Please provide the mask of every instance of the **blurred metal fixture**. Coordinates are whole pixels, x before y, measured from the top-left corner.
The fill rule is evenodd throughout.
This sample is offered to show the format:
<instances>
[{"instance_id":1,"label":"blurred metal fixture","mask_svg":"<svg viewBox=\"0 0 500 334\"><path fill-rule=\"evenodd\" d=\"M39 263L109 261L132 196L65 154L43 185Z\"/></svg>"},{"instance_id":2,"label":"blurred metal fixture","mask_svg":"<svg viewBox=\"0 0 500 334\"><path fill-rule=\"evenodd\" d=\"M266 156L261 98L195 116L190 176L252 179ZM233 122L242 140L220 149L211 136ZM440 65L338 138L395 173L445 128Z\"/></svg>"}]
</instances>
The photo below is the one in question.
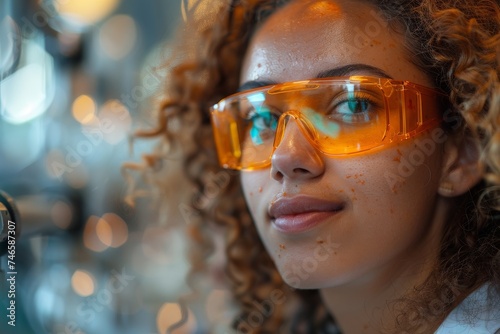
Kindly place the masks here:
<instances>
[{"instance_id":1,"label":"blurred metal fixture","mask_svg":"<svg viewBox=\"0 0 500 334\"><path fill-rule=\"evenodd\" d=\"M9 195L2 191L0 191L0 255L2 255L6 252L7 248L7 239L9 227L9 221L13 221L15 224L15 233L16 239L18 238L21 230L20 227L19 212L15 203L13 199Z\"/></svg>"},{"instance_id":2,"label":"blurred metal fixture","mask_svg":"<svg viewBox=\"0 0 500 334\"><path fill-rule=\"evenodd\" d=\"M10 16L5 16L2 20L0 16L0 80L12 73L12 71L16 68L20 58L21 52L21 34L17 25Z\"/></svg>"}]
</instances>

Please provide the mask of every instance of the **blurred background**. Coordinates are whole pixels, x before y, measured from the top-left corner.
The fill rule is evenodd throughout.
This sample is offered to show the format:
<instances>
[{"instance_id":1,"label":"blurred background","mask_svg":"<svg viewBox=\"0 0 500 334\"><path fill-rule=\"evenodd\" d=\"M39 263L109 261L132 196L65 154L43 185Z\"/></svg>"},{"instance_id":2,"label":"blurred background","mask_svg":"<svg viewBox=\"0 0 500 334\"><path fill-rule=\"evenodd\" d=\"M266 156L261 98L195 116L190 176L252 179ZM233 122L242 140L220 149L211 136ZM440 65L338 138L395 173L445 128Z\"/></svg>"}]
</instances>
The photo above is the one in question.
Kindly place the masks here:
<instances>
[{"instance_id":1,"label":"blurred background","mask_svg":"<svg viewBox=\"0 0 500 334\"><path fill-rule=\"evenodd\" d=\"M158 66L171 52L166 45L177 25L194 6L184 0L0 0L0 190L11 196L18 208L21 222L21 236L17 234L14 259L16 272L15 293L15 327L8 324L9 289L7 261L8 253L1 257L0 333L79 333L167 333L167 327L182 317L176 297L186 289L183 278L187 270L183 257L171 251L183 249L182 237L166 231L143 209L131 208L124 203L126 184L120 170L123 162L139 160L142 151L149 151L151 143L137 143L131 155L128 139L131 129L153 123L153 112L148 111L159 94L158 87L164 79ZM209 297L208 317L217 320L217 304L224 298L225 290L214 290ZM173 333L204 332L191 315L187 322Z\"/></svg>"}]
</instances>

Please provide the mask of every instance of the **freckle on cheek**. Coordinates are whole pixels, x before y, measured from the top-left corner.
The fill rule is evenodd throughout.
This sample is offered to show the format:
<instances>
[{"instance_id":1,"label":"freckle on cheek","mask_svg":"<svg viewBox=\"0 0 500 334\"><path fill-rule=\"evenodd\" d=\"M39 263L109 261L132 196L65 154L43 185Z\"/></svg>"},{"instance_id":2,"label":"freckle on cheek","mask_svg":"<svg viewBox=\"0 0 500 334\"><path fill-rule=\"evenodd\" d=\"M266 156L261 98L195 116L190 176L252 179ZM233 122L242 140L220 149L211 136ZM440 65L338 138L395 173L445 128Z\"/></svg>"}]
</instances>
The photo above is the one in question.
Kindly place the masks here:
<instances>
[{"instance_id":1,"label":"freckle on cheek","mask_svg":"<svg viewBox=\"0 0 500 334\"><path fill-rule=\"evenodd\" d=\"M258 193L262 193L263 189L262 187L259 187L258 191L260 192Z\"/></svg>"},{"instance_id":2,"label":"freckle on cheek","mask_svg":"<svg viewBox=\"0 0 500 334\"><path fill-rule=\"evenodd\" d=\"M391 189L391 191L395 194L399 193L398 192L398 188L401 188L406 182L406 180L402 179L404 180L401 180L398 184L394 184Z\"/></svg>"},{"instance_id":3,"label":"freckle on cheek","mask_svg":"<svg viewBox=\"0 0 500 334\"><path fill-rule=\"evenodd\" d=\"M286 249L285 245L283 244L279 244L280 249L284 250L285 249Z\"/></svg>"},{"instance_id":4,"label":"freckle on cheek","mask_svg":"<svg viewBox=\"0 0 500 334\"><path fill-rule=\"evenodd\" d=\"M399 148L398 147L397 152L398 156L397 154L393 159L393 161L400 163L401 161L401 156L403 156L403 154Z\"/></svg>"},{"instance_id":5,"label":"freckle on cheek","mask_svg":"<svg viewBox=\"0 0 500 334\"><path fill-rule=\"evenodd\" d=\"M358 174L357 173L354 175L354 179L358 180L355 182L361 185L364 185L365 184L365 180L360 179L361 175L362 177L363 175L362 173Z\"/></svg>"}]
</instances>

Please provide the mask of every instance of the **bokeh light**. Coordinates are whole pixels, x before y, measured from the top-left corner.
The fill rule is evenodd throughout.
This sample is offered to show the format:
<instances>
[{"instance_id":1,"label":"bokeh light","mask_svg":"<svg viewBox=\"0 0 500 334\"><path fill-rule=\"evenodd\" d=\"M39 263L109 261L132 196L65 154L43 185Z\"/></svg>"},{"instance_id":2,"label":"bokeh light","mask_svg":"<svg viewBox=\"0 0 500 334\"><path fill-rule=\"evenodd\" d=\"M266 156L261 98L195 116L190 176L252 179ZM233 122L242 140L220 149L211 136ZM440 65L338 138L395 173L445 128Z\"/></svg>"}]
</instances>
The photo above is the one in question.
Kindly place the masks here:
<instances>
[{"instance_id":1,"label":"bokeh light","mask_svg":"<svg viewBox=\"0 0 500 334\"><path fill-rule=\"evenodd\" d=\"M115 15L109 18L102 26L99 33L99 42L101 50L110 58L114 60L120 60L130 53L137 41L137 27L133 18L127 15L121 15Z\"/></svg>"},{"instance_id":2,"label":"bokeh light","mask_svg":"<svg viewBox=\"0 0 500 334\"><path fill-rule=\"evenodd\" d=\"M115 248L119 247L124 244L127 240L128 236L128 229L127 225L121 217L113 213L106 213L102 218L98 220L96 227L96 232L98 237L101 242L107 246Z\"/></svg>"},{"instance_id":3,"label":"bokeh light","mask_svg":"<svg viewBox=\"0 0 500 334\"><path fill-rule=\"evenodd\" d=\"M102 242L97 233L97 225L99 221L99 217L92 215L88 219L85 225L83 233L83 240L84 246L93 251L97 252L101 252L107 249L109 247Z\"/></svg>"},{"instance_id":4,"label":"bokeh light","mask_svg":"<svg viewBox=\"0 0 500 334\"><path fill-rule=\"evenodd\" d=\"M73 103L72 110L72 115L79 123L84 124L89 124L94 120L95 116L96 109L96 105L94 101L90 96L85 95L81 95L75 99Z\"/></svg>"},{"instance_id":5,"label":"bokeh light","mask_svg":"<svg viewBox=\"0 0 500 334\"><path fill-rule=\"evenodd\" d=\"M93 294L95 290L95 279L91 274L86 271L82 270L76 270L72 276L71 280L71 284L74 291L79 295L85 297L89 296Z\"/></svg>"},{"instance_id":6,"label":"bokeh light","mask_svg":"<svg viewBox=\"0 0 500 334\"><path fill-rule=\"evenodd\" d=\"M172 325L178 322L182 317L181 309L178 303L166 303L161 306L158 312L157 317L157 327L158 333L167 333L168 328ZM174 334L193 333L196 326L196 321L194 316L192 312L188 308L187 320L185 324L175 330L168 332Z\"/></svg>"},{"instance_id":7,"label":"bokeh light","mask_svg":"<svg viewBox=\"0 0 500 334\"><path fill-rule=\"evenodd\" d=\"M100 21L116 9L121 1L117 0L71 0L57 1L53 0L54 5L62 20L70 28L77 30L81 30Z\"/></svg>"},{"instance_id":8,"label":"bokeh light","mask_svg":"<svg viewBox=\"0 0 500 334\"><path fill-rule=\"evenodd\" d=\"M106 221L101 218L101 219L98 220L96 227L96 232L97 236L102 243L107 246L111 246L113 236L113 232L111 227Z\"/></svg>"}]
</instances>

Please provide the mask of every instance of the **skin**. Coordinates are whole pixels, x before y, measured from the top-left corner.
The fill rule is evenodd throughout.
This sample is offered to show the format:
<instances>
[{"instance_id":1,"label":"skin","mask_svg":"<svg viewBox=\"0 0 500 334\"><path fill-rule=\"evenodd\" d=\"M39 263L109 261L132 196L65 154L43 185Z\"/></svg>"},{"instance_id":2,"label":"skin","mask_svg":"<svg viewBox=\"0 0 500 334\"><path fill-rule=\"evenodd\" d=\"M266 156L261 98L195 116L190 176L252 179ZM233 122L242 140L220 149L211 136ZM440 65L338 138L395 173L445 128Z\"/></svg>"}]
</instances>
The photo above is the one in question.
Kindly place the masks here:
<instances>
[{"instance_id":1,"label":"skin","mask_svg":"<svg viewBox=\"0 0 500 334\"><path fill-rule=\"evenodd\" d=\"M323 300L345 333L377 333L383 328L391 328L395 315L386 304L422 282L435 264L449 203L440 193L439 187L449 176L451 162L457 155L455 150L446 148L452 145L436 143L436 147L413 172L394 183L388 182L387 171L399 176L398 166L417 149L416 140L432 139L429 133L405 141L360 154L343 157L329 157L314 148L299 131L295 123L291 122L287 127L283 140L272 156L272 163L269 168L241 173L241 179L247 203L261 237L285 281L293 287L320 289ZM255 34L247 51L241 73L241 84L254 80L284 82L314 78L321 72L351 64L366 64L380 69L396 80L405 80L431 87L431 80L410 61L401 36L390 30L373 8L366 4L349 1L295 1L280 10L268 19ZM269 205L281 197L292 197L303 194L317 199L341 201L345 208L308 231L292 234L282 233L274 227L268 212ZM380 75L369 71L363 70L345 74L350 75Z\"/></svg>"}]
</instances>

